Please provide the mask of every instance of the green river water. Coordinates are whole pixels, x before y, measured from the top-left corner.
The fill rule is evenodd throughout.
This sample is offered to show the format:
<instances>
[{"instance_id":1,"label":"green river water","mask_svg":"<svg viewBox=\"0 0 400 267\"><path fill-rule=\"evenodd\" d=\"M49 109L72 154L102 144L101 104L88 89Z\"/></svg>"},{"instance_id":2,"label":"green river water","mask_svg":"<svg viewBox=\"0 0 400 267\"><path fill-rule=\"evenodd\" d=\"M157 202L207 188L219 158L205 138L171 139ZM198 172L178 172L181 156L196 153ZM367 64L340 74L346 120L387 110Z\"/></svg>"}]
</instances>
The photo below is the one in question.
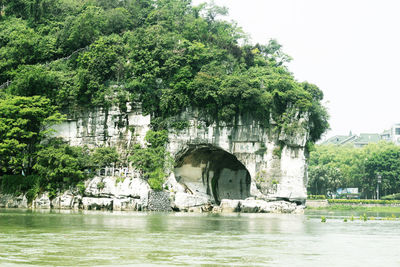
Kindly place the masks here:
<instances>
[{"instance_id":1,"label":"green river water","mask_svg":"<svg viewBox=\"0 0 400 267\"><path fill-rule=\"evenodd\" d=\"M351 214L315 211L304 215L258 214L217 214L120 212L40 211L0 209L0 266L26 265L69 266L106 266L113 265L162 266L181 265L232 266L400 266L400 220L370 220L365 222L360 220L343 222L343 217ZM321 214L328 218L326 223L321 223Z\"/></svg>"}]
</instances>

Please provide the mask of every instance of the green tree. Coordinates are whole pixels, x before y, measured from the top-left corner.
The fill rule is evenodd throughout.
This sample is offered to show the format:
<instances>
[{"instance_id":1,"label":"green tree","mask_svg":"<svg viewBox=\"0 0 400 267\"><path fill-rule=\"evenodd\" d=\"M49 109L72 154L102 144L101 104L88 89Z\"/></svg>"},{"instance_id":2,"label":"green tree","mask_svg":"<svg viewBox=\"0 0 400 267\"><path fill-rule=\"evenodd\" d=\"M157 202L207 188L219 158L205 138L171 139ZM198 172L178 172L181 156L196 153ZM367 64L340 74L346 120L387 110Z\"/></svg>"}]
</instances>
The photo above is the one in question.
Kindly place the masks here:
<instances>
[{"instance_id":1,"label":"green tree","mask_svg":"<svg viewBox=\"0 0 400 267\"><path fill-rule=\"evenodd\" d=\"M40 37L33 29L29 27L27 22L21 19L10 17L8 17L0 22L0 82L2 83L11 79L9 71L16 68L21 64L32 64L36 63L38 56L38 51L37 47Z\"/></svg>"},{"instance_id":2,"label":"green tree","mask_svg":"<svg viewBox=\"0 0 400 267\"><path fill-rule=\"evenodd\" d=\"M380 189L381 191L381 195L391 194L400 192L400 148L392 143L381 142L377 144L370 144L364 148L365 153L364 166L365 173L362 180L363 189L371 199L375 194L377 186L377 176L381 174L382 182Z\"/></svg>"},{"instance_id":3,"label":"green tree","mask_svg":"<svg viewBox=\"0 0 400 267\"><path fill-rule=\"evenodd\" d=\"M55 196L58 190L67 189L70 185L74 185L88 177L85 171L90 161L88 151L83 147L76 147L70 146L60 139L53 139L43 147L37 152L35 165L33 167L34 171L39 175L41 186L50 192L51 196Z\"/></svg>"},{"instance_id":4,"label":"green tree","mask_svg":"<svg viewBox=\"0 0 400 267\"><path fill-rule=\"evenodd\" d=\"M141 148L140 145L136 145L133 149L129 158L130 161L136 169L140 170L144 176L148 181L151 188L155 190L162 190L162 186L166 178L169 173L171 168L172 160L171 156L167 153L165 149L165 145L167 141L167 133L164 129L164 131L149 131L146 135L146 140L149 144L149 146L145 148Z\"/></svg>"},{"instance_id":5,"label":"green tree","mask_svg":"<svg viewBox=\"0 0 400 267\"><path fill-rule=\"evenodd\" d=\"M65 55L67 55L80 48L83 48L89 45L97 39L102 33L105 29L106 22L104 16L104 10L99 7L89 5L79 12L77 16L74 15L67 17L59 34L57 42L59 46L63 50Z\"/></svg>"},{"instance_id":6,"label":"green tree","mask_svg":"<svg viewBox=\"0 0 400 267\"><path fill-rule=\"evenodd\" d=\"M112 81L116 81L117 83L124 77L126 64L125 66L124 50L121 38L115 35L105 37L101 37L91 45L89 51L82 53L77 60L78 65L79 99L80 104L87 103L95 103L100 105L104 104L104 100L107 88L105 83Z\"/></svg>"},{"instance_id":7,"label":"green tree","mask_svg":"<svg viewBox=\"0 0 400 267\"><path fill-rule=\"evenodd\" d=\"M57 91L62 85L61 84L60 74L56 72L48 70L47 68L41 65L20 65L14 73L13 81L8 90L11 94L15 95L24 96L30 96L41 95L46 97L51 100L56 101Z\"/></svg>"},{"instance_id":8,"label":"green tree","mask_svg":"<svg viewBox=\"0 0 400 267\"><path fill-rule=\"evenodd\" d=\"M4 174L20 174L21 172L26 175L31 174L40 143L51 131L49 127L63 120L63 116L50 104L50 100L41 96L25 97L14 96L0 99L0 172Z\"/></svg>"},{"instance_id":9,"label":"green tree","mask_svg":"<svg viewBox=\"0 0 400 267\"><path fill-rule=\"evenodd\" d=\"M311 194L316 195L325 195L329 192L333 193L342 186L343 176L339 168L326 165L320 166L313 166L309 168L308 173L309 180L308 185L308 189Z\"/></svg>"},{"instance_id":10,"label":"green tree","mask_svg":"<svg viewBox=\"0 0 400 267\"><path fill-rule=\"evenodd\" d=\"M392 143L384 142L380 142L375 144L372 143L360 148L349 146L322 145L316 146L314 151L310 153L309 164L309 178L308 187L310 192L314 194L326 194L327 189L332 191L333 187L329 188L330 181L338 181L334 183L341 187L357 187L364 197L371 198L375 197L377 185L377 178L378 174L382 176L381 194L384 195L400 192L400 148Z\"/></svg>"},{"instance_id":11,"label":"green tree","mask_svg":"<svg viewBox=\"0 0 400 267\"><path fill-rule=\"evenodd\" d=\"M99 147L94 150L94 151L91 156L91 159L94 164L99 167L103 167L116 166L120 159L119 153L117 151L115 147Z\"/></svg>"}]
</instances>

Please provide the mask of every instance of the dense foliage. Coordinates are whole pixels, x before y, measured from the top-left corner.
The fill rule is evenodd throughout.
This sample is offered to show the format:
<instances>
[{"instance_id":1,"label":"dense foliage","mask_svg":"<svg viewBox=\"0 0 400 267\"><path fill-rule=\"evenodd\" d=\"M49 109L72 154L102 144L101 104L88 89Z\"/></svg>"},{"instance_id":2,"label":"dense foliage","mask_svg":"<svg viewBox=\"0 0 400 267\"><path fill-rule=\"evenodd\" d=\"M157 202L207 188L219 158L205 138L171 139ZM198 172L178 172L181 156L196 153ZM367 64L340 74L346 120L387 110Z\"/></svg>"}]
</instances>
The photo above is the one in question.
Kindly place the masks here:
<instances>
[{"instance_id":1,"label":"dense foliage","mask_svg":"<svg viewBox=\"0 0 400 267\"><path fill-rule=\"evenodd\" d=\"M48 99L43 97L37 96L29 97L9 96L0 100L0 176L2 173L11 174L31 174L37 153L40 149L40 143L49 131L46 126L60 122L62 118L61 114L55 110Z\"/></svg>"},{"instance_id":2,"label":"dense foliage","mask_svg":"<svg viewBox=\"0 0 400 267\"><path fill-rule=\"evenodd\" d=\"M171 169L172 165L172 157L166 152L165 145L168 140L167 130L159 131L151 131L151 130L147 132L145 139L148 143L148 147L144 148L140 147L140 145L135 145L133 149L132 154L129 159L136 168L141 171L143 175L147 180L151 188L155 190L162 190L162 186L164 182L166 177Z\"/></svg>"},{"instance_id":3,"label":"dense foliage","mask_svg":"<svg viewBox=\"0 0 400 267\"><path fill-rule=\"evenodd\" d=\"M251 112L267 125L271 117L282 127L287 127L295 115L308 114L311 121L310 140L315 142L328 127L326 110L321 105L323 94L315 85L297 82L284 64L291 59L281 51L281 47L274 39L267 45L247 44L244 33L234 24L218 19L227 12L224 8L204 5L193 7L190 0L85 0L81 1L65 0L5 0L0 30L0 84L9 80L13 83L5 90L10 94L24 96L41 95L51 99L52 103L65 108L75 105L109 105L115 98L124 101L138 99L143 102L144 110L158 117L166 117L176 114L186 107L195 106L202 108L216 120L231 120L238 114Z\"/></svg>"},{"instance_id":4,"label":"dense foliage","mask_svg":"<svg viewBox=\"0 0 400 267\"><path fill-rule=\"evenodd\" d=\"M357 148L350 146L320 145L315 147L315 151L310 153L309 164L309 176L308 189L311 194L326 194L329 192L336 192L337 188L355 187L359 189L363 197L372 198L376 197L377 179L378 173L382 178L382 182L380 186L380 195L386 195L400 192L400 147L392 143L384 142L369 144L362 148Z\"/></svg>"},{"instance_id":5,"label":"dense foliage","mask_svg":"<svg viewBox=\"0 0 400 267\"><path fill-rule=\"evenodd\" d=\"M45 145L41 143L48 132L48 125L62 120L61 114L78 107L102 106L106 108L115 103L123 110L126 102L141 101L144 112L151 114L159 127L154 129L162 133L163 121L190 106L200 108L208 119L216 121L232 121L240 114L251 113L267 126L273 118L279 128L288 132L296 130L298 119L303 116L309 119L309 141L315 142L328 127L326 110L321 104L323 94L315 85L304 82L298 82L285 65L291 58L283 53L279 44L272 39L267 45L247 43L245 34L234 24L221 19L227 9L211 5L193 6L189 0L0 0L0 176L15 175L35 175L41 177L40 184L44 187L44 180L54 188L62 188L63 183L75 183L83 179L87 151L55 142ZM160 143L149 142L149 148L135 148L130 158L136 167L144 172L155 189L160 187L160 181L167 175L160 163L166 155ZM93 155L91 166L118 164L117 152L104 148ZM185 127L185 121L176 127ZM144 158L153 162L143 162Z\"/></svg>"}]
</instances>

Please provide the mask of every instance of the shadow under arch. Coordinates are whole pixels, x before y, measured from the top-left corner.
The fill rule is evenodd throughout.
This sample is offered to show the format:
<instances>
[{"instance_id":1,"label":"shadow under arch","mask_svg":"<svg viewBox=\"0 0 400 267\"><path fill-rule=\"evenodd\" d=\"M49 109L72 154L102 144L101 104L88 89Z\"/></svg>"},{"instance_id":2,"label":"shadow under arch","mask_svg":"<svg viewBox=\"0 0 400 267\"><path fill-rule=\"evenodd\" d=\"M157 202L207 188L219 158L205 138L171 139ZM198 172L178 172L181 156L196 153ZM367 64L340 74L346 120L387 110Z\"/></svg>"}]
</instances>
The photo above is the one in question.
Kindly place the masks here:
<instances>
[{"instance_id":1,"label":"shadow under arch","mask_svg":"<svg viewBox=\"0 0 400 267\"><path fill-rule=\"evenodd\" d=\"M229 153L222 149L209 144L199 144L195 145L190 145L185 149L176 155L175 160L176 164L174 170L176 180L186 188L186 190L194 194L206 196L213 202L220 204L221 199L244 199L250 196L250 192L251 176L246 168L233 154Z\"/></svg>"}]
</instances>

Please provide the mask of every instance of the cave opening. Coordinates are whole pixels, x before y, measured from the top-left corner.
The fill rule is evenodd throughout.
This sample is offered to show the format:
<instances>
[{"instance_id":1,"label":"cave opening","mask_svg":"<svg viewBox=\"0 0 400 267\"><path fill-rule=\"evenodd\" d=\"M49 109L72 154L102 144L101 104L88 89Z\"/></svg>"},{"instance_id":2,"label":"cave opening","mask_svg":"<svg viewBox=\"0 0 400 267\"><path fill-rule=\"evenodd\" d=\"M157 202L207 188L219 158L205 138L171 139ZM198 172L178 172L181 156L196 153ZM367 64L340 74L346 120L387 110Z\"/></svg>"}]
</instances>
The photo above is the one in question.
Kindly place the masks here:
<instances>
[{"instance_id":1,"label":"cave opening","mask_svg":"<svg viewBox=\"0 0 400 267\"><path fill-rule=\"evenodd\" d=\"M227 152L220 148L210 145L205 144L190 146L176 157L176 163L174 171L177 182L184 186L190 193L207 196L213 203L220 204L221 199L244 199L250 196L250 191L251 177L245 166L232 154Z\"/></svg>"}]
</instances>

